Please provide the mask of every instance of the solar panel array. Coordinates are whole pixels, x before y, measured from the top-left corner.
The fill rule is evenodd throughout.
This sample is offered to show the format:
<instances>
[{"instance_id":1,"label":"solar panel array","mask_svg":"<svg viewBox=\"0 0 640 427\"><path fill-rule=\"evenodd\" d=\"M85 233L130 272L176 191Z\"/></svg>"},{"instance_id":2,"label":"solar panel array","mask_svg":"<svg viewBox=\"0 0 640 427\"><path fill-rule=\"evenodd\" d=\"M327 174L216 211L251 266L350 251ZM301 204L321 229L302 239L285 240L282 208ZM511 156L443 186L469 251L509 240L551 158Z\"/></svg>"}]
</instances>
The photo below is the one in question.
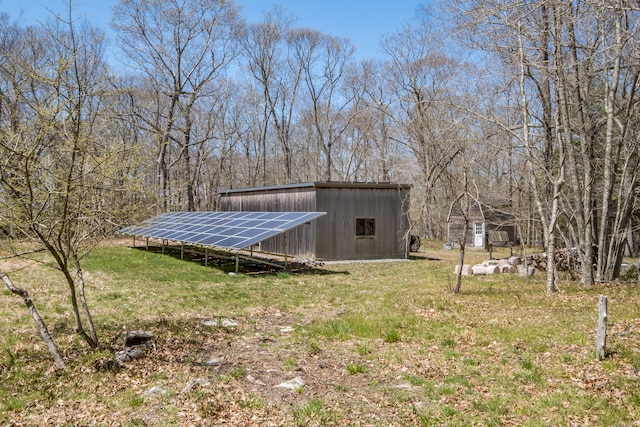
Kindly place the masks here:
<instances>
[{"instance_id":1,"label":"solar panel array","mask_svg":"<svg viewBox=\"0 0 640 427\"><path fill-rule=\"evenodd\" d=\"M197 245L216 247L226 249L241 250L321 216L326 214L322 212L229 212L178 212L164 213L146 220L140 225L127 227L119 230L117 234L169 240Z\"/></svg>"}]
</instances>

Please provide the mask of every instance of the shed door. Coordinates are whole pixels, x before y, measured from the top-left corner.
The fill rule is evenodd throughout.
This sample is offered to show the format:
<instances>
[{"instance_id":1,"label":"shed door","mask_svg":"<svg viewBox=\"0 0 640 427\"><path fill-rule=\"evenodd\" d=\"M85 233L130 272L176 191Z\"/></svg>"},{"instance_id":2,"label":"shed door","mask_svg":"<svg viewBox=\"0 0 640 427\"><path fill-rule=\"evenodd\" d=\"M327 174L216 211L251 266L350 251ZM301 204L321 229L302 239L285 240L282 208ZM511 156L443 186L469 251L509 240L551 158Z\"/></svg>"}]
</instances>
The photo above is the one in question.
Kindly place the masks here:
<instances>
[{"instance_id":1,"label":"shed door","mask_svg":"<svg viewBox=\"0 0 640 427\"><path fill-rule=\"evenodd\" d=\"M477 222L475 223L474 224L474 246L477 247L482 247L484 243L483 241L484 231L483 223Z\"/></svg>"}]
</instances>

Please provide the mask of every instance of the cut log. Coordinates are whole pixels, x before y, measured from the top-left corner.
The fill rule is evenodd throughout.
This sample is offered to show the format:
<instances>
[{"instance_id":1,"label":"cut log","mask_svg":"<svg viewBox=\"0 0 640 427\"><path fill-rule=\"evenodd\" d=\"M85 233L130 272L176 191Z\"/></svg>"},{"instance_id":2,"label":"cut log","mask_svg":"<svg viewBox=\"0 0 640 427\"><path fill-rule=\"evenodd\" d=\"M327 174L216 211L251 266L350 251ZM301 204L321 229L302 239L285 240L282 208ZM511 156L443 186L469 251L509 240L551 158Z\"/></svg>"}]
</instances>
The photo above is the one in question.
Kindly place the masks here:
<instances>
[{"instance_id":1,"label":"cut log","mask_svg":"<svg viewBox=\"0 0 640 427\"><path fill-rule=\"evenodd\" d=\"M518 265L517 267L518 271L518 275L522 277L529 277L533 275L535 271L536 268L532 266Z\"/></svg>"},{"instance_id":2,"label":"cut log","mask_svg":"<svg viewBox=\"0 0 640 427\"><path fill-rule=\"evenodd\" d=\"M517 272L517 267L512 265L506 265L501 267L501 273L506 274L513 274Z\"/></svg>"},{"instance_id":3,"label":"cut log","mask_svg":"<svg viewBox=\"0 0 640 427\"><path fill-rule=\"evenodd\" d=\"M501 270L499 265L490 265L486 267L487 274L500 274Z\"/></svg>"},{"instance_id":4,"label":"cut log","mask_svg":"<svg viewBox=\"0 0 640 427\"><path fill-rule=\"evenodd\" d=\"M150 347L155 348L154 338L154 334L147 331L137 330L125 332L123 335L124 342L124 346L125 350L130 348L141 347Z\"/></svg>"},{"instance_id":5,"label":"cut log","mask_svg":"<svg viewBox=\"0 0 640 427\"><path fill-rule=\"evenodd\" d=\"M471 266L467 264L466 264L462 266L462 270L461 275L464 276L468 276L473 274ZM460 273L460 264L456 264L454 272L456 275Z\"/></svg>"},{"instance_id":6,"label":"cut log","mask_svg":"<svg viewBox=\"0 0 640 427\"><path fill-rule=\"evenodd\" d=\"M477 264L472 267L472 271L473 275L486 275L487 273L487 267L481 264Z\"/></svg>"},{"instance_id":7,"label":"cut log","mask_svg":"<svg viewBox=\"0 0 640 427\"><path fill-rule=\"evenodd\" d=\"M116 352L114 358L115 362L121 367L128 361L137 359L142 358L145 354L143 348L135 348L133 349Z\"/></svg>"},{"instance_id":8,"label":"cut log","mask_svg":"<svg viewBox=\"0 0 640 427\"><path fill-rule=\"evenodd\" d=\"M151 349L155 350L154 334L148 331L135 330L133 331L123 332L124 350L115 352L113 359L105 360L98 360L93 364L98 371L117 371L124 367L125 363L134 360L139 359L145 356L146 350Z\"/></svg>"}]
</instances>

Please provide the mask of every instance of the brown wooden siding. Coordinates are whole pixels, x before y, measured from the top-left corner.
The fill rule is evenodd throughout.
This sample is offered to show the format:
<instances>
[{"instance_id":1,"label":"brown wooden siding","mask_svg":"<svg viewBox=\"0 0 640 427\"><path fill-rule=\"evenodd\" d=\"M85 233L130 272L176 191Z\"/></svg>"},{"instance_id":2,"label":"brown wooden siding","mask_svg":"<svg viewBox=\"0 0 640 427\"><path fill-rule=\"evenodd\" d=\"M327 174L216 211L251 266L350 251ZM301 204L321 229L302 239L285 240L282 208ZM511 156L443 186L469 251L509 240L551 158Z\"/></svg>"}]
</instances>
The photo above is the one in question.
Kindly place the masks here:
<instances>
[{"instance_id":1,"label":"brown wooden siding","mask_svg":"<svg viewBox=\"0 0 640 427\"><path fill-rule=\"evenodd\" d=\"M409 222L406 214L409 201L409 192L403 189L349 188L317 188L317 207L319 211L325 211L328 215L317 220L319 231L316 252L317 258L330 260L341 259L372 259L384 257L393 258L403 258L406 254L406 240L409 228ZM356 218L375 218L375 236L356 236Z\"/></svg>"},{"instance_id":2,"label":"brown wooden siding","mask_svg":"<svg viewBox=\"0 0 640 427\"><path fill-rule=\"evenodd\" d=\"M458 244L460 243L464 229L464 219L460 204L463 201L458 201L452 205L448 221L448 240L453 243ZM480 222L484 224L485 220L482 210L477 203L473 203L469 208L467 216L469 220L466 232L465 246L474 246L474 223Z\"/></svg>"},{"instance_id":3,"label":"brown wooden siding","mask_svg":"<svg viewBox=\"0 0 640 427\"><path fill-rule=\"evenodd\" d=\"M468 215L469 220L465 242L466 246L474 246L474 223L484 223L485 232L484 241L486 248L487 242L486 237L489 230L500 230L507 231L511 241L516 242L516 232L514 223L515 217L502 211L494 211L490 209L485 210L479 204L475 203L471 205ZM459 205L455 202L451 208L448 220L448 241L457 244L460 242L464 228L464 219Z\"/></svg>"},{"instance_id":4,"label":"brown wooden siding","mask_svg":"<svg viewBox=\"0 0 640 427\"><path fill-rule=\"evenodd\" d=\"M462 238L462 234L464 230L464 222L463 218L452 218L448 225L448 241L458 245ZM474 222L472 219L469 223L465 240L465 246L474 246Z\"/></svg>"},{"instance_id":5,"label":"brown wooden siding","mask_svg":"<svg viewBox=\"0 0 640 427\"><path fill-rule=\"evenodd\" d=\"M289 187L242 190L221 193L221 211L310 211L328 212L326 215L289 232L289 255L322 260L404 258L407 253L407 240L410 226L408 214L410 186L379 184L315 183ZM376 231L374 236L356 236L356 218L375 218ZM284 253L284 235L280 235L261 243L259 249L266 252Z\"/></svg>"},{"instance_id":6,"label":"brown wooden siding","mask_svg":"<svg viewBox=\"0 0 640 427\"><path fill-rule=\"evenodd\" d=\"M268 191L258 191L243 193L231 193L223 196L220 202L222 211L254 211L277 212L285 211L298 212L317 212L315 205L315 192L313 188L303 188L301 189L287 189ZM316 259L315 249L317 220L304 224L288 232L288 247L286 254L307 259ZM259 250L266 252L285 254L285 233L263 241L259 245Z\"/></svg>"}]
</instances>

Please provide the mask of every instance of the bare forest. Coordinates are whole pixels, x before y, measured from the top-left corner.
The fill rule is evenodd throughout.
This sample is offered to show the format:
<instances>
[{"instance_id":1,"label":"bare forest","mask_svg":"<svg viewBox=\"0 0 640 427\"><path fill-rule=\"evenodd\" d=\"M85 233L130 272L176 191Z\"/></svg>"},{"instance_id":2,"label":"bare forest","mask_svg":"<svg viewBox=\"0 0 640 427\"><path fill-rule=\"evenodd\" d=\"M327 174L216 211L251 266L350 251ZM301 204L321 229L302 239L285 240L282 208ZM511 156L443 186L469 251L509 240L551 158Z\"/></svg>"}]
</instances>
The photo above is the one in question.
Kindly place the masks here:
<instances>
[{"instance_id":1,"label":"bare forest","mask_svg":"<svg viewBox=\"0 0 640 427\"><path fill-rule=\"evenodd\" d=\"M82 258L100 236L161 211L216 210L218 190L313 181L395 182L411 184L412 233L429 240L446 240L448 207L464 192L476 197L510 200L522 244L539 244L549 252L548 291L554 291L553 248L578 247L583 266L581 281L586 285L618 277L623 256L638 253L640 218L638 174L640 142L640 5L636 0L514 1L480 0L434 2L419 11L417 18L379 41L381 57L368 60L356 59L352 41L310 28L300 28L284 9L268 10L260 23L248 24L233 0L122 0L114 6L110 29L96 28L76 16L71 2L66 16L53 17L39 26L21 26L9 15L0 13L0 233L11 236L28 236L46 246L70 284L72 296L80 286L76 325L90 345L98 345L90 320L82 322Z\"/></svg>"}]
</instances>

